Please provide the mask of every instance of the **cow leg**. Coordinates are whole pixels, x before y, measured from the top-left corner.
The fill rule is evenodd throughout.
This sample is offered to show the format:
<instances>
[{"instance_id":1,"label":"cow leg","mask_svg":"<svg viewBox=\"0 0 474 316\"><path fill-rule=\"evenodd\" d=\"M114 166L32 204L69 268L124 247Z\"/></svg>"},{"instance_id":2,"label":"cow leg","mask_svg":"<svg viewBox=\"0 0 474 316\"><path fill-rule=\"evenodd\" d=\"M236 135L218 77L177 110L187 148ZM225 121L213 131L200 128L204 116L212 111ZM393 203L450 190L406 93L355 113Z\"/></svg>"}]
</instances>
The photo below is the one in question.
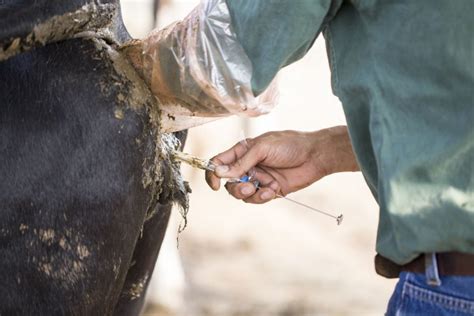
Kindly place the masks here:
<instances>
[{"instance_id":1,"label":"cow leg","mask_svg":"<svg viewBox=\"0 0 474 316\"><path fill-rule=\"evenodd\" d=\"M171 206L160 206L160 212L148 220L143 227L143 231L137 242L128 273L118 302L115 310L114 315L119 316L139 315L143 307L146 291L153 272L155 263L163 240L171 211Z\"/></svg>"},{"instance_id":2,"label":"cow leg","mask_svg":"<svg viewBox=\"0 0 474 316\"><path fill-rule=\"evenodd\" d=\"M153 195L143 181L145 160L154 161L155 137L149 125L149 117L144 107L131 110L126 103L127 92L124 83L103 54L92 41L76 39L48 45L16 56L0 64L0 89L1 93L0 108L0 281L0 315L112 315L120 298L129 270L134 272L132 255L141 253L140 236ZM143 230L143 240L148 240L148 235L158 236L151 257L156 257L169 214L169 207L160 208L150 221L150 232Z\"/></svg>"},{"instance_id":3,"label":"cow leg","mask_svg":"<svg viewBox=\"0 0 474 316\"><path fill-rule=\"evenodd\" d=\"M130 267L118 302L115 310L114 315L122 315L126 316L139 314L143 307L145 302L146 291L150 282L168 224L172 206L169 202L163 201L164 205L159 203L156 210L152 213L153 215L147 218L143 226L143 229L137 242ZM175 135L181 144L181 150L184 146L187 135L187 131L176 132ZM168 199L168 197L163 197L162 200Z\"/></svg>"}]
</instances>

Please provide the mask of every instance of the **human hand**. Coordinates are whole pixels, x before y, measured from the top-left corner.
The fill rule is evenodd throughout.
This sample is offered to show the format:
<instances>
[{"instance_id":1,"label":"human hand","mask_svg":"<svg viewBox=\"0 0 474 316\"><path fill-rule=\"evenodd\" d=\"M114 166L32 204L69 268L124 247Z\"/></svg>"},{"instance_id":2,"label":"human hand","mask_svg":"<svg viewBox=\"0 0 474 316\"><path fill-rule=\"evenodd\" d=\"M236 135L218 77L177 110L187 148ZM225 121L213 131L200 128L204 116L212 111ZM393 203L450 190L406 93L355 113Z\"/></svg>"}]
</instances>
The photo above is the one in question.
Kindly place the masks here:
<instances>
[{"instance_id":1,"label":"human hand","mask_svg":"<svg viewBox=\"0 0 474 316\"><path fill-rule=\"evenodd\" d=\"M216 166L215 172L206 172L206 181L213 190L219 190L221 178L239 178L253 169L255 173L255 178L261 183L258 192L252 183L226 183L226 189L236 198L251 203L264 203L275 198L276 194L284 195L304 188L327 175L338 172L359 170L351 146L346 126L339 126L314 132L302 132L292 131L270 132L252 139L247 139L247 144L238 143L228 150L211 159Z\"/></svg>"}]
</instances>

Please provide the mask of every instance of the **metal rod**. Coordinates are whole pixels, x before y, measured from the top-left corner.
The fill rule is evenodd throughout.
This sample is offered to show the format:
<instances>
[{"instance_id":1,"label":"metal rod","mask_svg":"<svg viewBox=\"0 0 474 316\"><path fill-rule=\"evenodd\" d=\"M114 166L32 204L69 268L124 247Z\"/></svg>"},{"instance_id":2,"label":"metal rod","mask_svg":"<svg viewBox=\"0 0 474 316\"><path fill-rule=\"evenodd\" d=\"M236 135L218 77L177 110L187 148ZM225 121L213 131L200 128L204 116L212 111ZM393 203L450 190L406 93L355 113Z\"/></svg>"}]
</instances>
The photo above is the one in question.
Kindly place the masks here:
<instances>
[{"instance_id":1,"label":"metal rod","mask_svg":"<svg viewBox=\"0 0 474 316\"><path fill-rule=\"evenodd\" d=\"M172 154L175 159L185 162L193 167L214 172L216 167L214 163L208 160L203 159L178 151L173 151ZM343 215L335 216L329 213L320 210L282 195L276 194L277 197L282 198L286 200L311 210L336 219L338 225L342 224ZM260 185L258 181L252 179L252 176L244 176L241 178L229 178L228 181L232 183L236 183L240 182L242 183L246 182L250 182L254 184L257 189L259 189Z\"/></svg>"},{"instance_id":2,"label":"metal rod","mask_svg":"<svg viewBox=\"0 0 474 316\"><path fill-rule=\"evenodd\" d=\"M335 216L331 214L320 210L305 204L292 199L279 194L276 194L277 197L282 198L286 200L294 203L303 207L310 209L310 210L318 212L322 214L330 217L336 219L337 223L337 225L340 225L341 224L343 219L343 215Z\"/></svg>"}]
</instances>

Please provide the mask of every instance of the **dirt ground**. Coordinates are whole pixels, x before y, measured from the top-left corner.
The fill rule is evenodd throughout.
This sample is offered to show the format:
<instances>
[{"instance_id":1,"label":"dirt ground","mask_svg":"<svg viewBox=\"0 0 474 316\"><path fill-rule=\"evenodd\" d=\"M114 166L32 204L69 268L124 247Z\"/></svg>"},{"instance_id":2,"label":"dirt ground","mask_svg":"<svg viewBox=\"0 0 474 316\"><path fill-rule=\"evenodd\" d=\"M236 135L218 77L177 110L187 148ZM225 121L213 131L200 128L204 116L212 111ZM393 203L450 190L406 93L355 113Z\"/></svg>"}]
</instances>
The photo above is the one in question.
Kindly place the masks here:
<instances>
[{"instance_id":1,"label":"dirt ground","mask_svg":"<svg viewBox=\"0 0 474 316\"><path fill-rule=\"evenodd\" d=\"M326 211L345 214L342 226L337 226L335 221L283 200L276 200L264 205L249 205L233 199L224 191L213 192L205 184L203 171L183 167L183 171L193 190L188 228L181 234L179 252L184 270L186 283L184 306L181 312L167 315L181 316L251 316L382 315L395 283L377 276L374 271L373 262L378 214L377 206L359 172L333 175L290 197ZM300 130L314 130L345 123L340 102L331 94L329 69L323 39L319 38L307 57L284 70L279 77L281 95L278 107L268 116L251 120L239 118L226 119L190 130L186 151L202 157L210 157L239 141L243 135L250 137L269 130L295 129ZM182 17L192 8L196 1L174 0L163 8L160 17L161 25ZM143 315L166 315L156 309L148 308Z\"/></svg>"}]
</instances>

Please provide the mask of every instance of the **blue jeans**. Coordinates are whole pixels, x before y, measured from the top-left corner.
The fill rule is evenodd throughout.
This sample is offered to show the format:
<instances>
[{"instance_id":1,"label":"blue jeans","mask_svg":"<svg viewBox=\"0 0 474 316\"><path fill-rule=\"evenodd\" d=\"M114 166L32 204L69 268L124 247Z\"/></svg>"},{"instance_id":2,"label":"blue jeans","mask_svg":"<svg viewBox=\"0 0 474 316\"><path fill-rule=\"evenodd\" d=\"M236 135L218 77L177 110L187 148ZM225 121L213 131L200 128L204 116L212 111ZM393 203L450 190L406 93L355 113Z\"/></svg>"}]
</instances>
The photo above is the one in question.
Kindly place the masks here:
<instances>
[{"instance_id":1,"label":"blue jeans","mask_svg":"<svg viewBox=\"0 0 474 316\"><path fill-rule=\"evenodd\" d=\"M419 316L423 315L436 316L440 315L461 316L474 315L474 276L453 276L439 277L436 264L436 260L434 257L434 265L428 267L425 274L406 272L401 272L399 281L391 298L387 309L386 316Z\"/></svg>"}]
</instances>

